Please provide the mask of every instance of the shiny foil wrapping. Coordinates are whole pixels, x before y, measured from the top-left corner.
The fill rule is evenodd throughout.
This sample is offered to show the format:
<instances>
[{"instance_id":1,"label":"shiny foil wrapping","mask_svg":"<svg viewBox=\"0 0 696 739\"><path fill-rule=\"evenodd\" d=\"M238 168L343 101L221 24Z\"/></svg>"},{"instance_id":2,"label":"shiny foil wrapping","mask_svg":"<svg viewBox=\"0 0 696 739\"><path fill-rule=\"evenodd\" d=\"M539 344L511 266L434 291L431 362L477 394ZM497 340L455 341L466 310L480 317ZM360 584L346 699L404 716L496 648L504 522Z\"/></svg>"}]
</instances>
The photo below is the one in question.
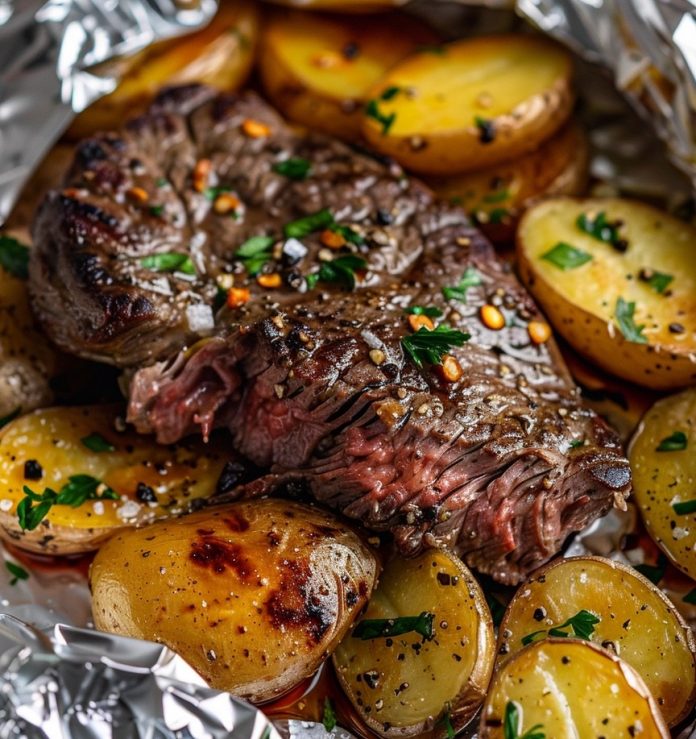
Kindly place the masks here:
<instances>
[{"instance_id":1,"label":"shiny foil wrapping","mask_svg":"<svg viewBox=\"0 0 696 739\"><path fill-rule=\"evenodd\" d=\"M340 726L328 735L322 725L298 720L278 720L276 733L260 711L224 693L210 690L185 662L162 646L91 631L90 597L84 570L57 564L45 568L22 561L30 576L18 580L4 567L0 567L0 683L0 739L19 736L76 739L99 737L231 737L235 739L352 739ZM406 7L440 27L447 37L513 30L523 25L520 16L573 49L578 57L579 117L591 136L594 194L626 194L647 197L675 209L692 197L696 179L696 4L687 0L518 0L515 13L507 0L415 0ZM177 7L171 0L0 0L0 224L5 220L30 172L78 112L116 87L118 70L93 70L93 66L118 55L135 52L151 42L194 29L213 15L215 0ZM654 565L654 553L641 545L642 528L634 506L623 512L613 512L573 539L564 555L594 554L611 557L632 565ZM692 625L696 625L696 607L682 601L689 584L659 583ZM635 424L619 408L600 400L595 406L628 439ZM696 729L690 725L679 734L679 739L696 739ZM475 721L462 735L476 737ZM2 552L5 562L18 563L10 553ZM287 0L287 4L306 5L306 0Z\"/></svg>"}]
</instances>

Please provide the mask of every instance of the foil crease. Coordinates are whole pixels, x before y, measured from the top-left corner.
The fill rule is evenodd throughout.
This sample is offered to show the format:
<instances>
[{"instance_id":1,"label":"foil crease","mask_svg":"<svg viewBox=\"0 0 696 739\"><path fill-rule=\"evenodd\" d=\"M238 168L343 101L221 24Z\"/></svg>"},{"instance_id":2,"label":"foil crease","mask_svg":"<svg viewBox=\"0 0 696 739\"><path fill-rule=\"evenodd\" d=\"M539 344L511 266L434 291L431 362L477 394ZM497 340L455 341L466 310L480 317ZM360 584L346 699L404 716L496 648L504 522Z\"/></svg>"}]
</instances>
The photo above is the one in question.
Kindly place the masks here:
<instances>
[{"instance_id":1,"label":"foil crease","mask_svg":"<svg viewBox=\"0 0 696 739\"><path fill-rule=\"evenodd\" d=\"M173 0L108 0L51 0L44 2L33 0L0 0L0 225L5 221L25 181L76 114L100 97L114 90L118 82L116 69L107 75L90 69L114 57L135 53L151 43L190 31L209 21L217 9L216 0L205 0L180 6Z\"/></svg>"},{"instance_id":2,"label":"foil crease","mask_svg":"<svg viewBox=\"0 0 696 739\"><path fill-rule=\"evenodd\" d=\"M0 640L5 646L0 663L0 739L20 736L29 739L108 739L145 737L163 739L280 739L279 734L260 711L226 693L208 688L200 677L175 653L160 645L63 625L41 630L6 614L0 614Z\"/></svg>"}]
</instances>

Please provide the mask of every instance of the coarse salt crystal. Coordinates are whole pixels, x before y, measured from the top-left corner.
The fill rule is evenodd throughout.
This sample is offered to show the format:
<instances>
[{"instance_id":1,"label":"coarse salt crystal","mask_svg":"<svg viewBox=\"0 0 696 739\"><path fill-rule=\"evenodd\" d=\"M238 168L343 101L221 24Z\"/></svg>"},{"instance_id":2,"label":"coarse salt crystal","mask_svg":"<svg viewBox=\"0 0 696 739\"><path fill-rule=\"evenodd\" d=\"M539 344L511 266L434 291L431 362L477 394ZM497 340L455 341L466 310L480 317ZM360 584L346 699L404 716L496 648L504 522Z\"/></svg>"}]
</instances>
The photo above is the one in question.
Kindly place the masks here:
<instances>
[{"instance_id":1,"label":"coarse salt crystal","mask_svg":"<svg viewBox=\"0 0 696 739\"><path fill-rule=\"evenodd\" d=\"M0 500L0 511L1 511L5 512L10 510L11 509L13 505L13 501L10 499L4 499Z\"/></svg>"},{"instance_id":2,"label":"coarse salt crystal","mask_svg":"<svg viewBox=\"0 0 696 739\"><path fill-rule=\"evenodd\" d=\"M122 520L126 520L134 518L139 512L141 507L140 504L135 501L127 500L116 511L118 517Z\"/></svg>"},{"instance_id":3,"label":"coarse salt crystal","mask_svg":"<svg viewBox=\"0 0 696 739\"><path fill-rule=\"evenodd\" d=\"M194 332L200 332L209 331L214 328L214 319L212 309L210 306L203 304L190 305L186 309L186 316L190 330Z\"/></svg>"}]
</instances>

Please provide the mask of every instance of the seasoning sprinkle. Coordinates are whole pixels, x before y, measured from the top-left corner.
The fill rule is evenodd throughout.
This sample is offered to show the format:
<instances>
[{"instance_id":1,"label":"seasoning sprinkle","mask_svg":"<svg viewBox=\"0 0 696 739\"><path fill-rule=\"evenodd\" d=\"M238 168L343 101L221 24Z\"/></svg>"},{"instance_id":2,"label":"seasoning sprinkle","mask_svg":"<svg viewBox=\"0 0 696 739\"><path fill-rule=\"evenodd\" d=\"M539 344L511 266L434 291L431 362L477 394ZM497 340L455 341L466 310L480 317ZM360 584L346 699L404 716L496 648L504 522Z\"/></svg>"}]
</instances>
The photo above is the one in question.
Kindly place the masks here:
<instances>
[{"instance_id":1,"label":"seasoning sprinkle","mask_svg":"<svg viewBox=\"0 0 696 739\"><path fill-rule=\"evenodd\" d=\"M421 635L424 639L429 640L433 638L433 626L434 614L429 612L423 612L417 616L406 616L389 619L366 619L359 622L353 631L352 637L367 640L398 636L406 633L415 632Z\"/></svg>"},{"instance_id":2,"label":"seasoning sprinkle","mask_svg":"<svg viewBox=\"0 0 696 739\"><path fill-rule=\"evenodd\" d=\"M29 248L14 238L6 235L0 235L0 265L10 274L21 279L26 279L28 275Z\"/></svg>"}]
</instances>

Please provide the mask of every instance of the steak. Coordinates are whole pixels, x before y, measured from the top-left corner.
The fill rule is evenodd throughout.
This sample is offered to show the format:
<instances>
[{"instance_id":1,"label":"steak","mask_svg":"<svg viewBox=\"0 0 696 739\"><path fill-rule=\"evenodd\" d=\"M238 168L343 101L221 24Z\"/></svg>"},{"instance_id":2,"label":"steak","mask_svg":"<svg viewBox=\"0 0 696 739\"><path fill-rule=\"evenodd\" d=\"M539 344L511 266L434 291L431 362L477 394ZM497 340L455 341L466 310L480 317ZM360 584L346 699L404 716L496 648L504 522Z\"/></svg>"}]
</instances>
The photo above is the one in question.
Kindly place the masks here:
<instances>
[{"instance_id":1,"label":"steak","mask_svg":"<svg viewBox=\"0 0 696 739\"><path fill-rule=\"evenodd\" d=\"M146 114L119 131L82 142L62 190L50 194L37 213L30 272L33 301L48 333L68 351L122 366L129 381L129 420L164 443L219 427L228 427L234 448L268 473L237 492L246 496L284 490L306 494L376 531L391 531L400 550L410 556L429 546L448 546L476 569L511 585L558 552L567 537L624 501L630 489L630 471L617 435L593 412L584 407L553 341L531 342L528 323L544 319L510 269L456 206L436 202L428 189L394 165L322 136L296 134L255 94L218 94L198 86L166 90ZM407 351L414 321L426 322L425 310L439 326L462 333L433 357ZM501 329L484 324L480 308L488 303L506 319ZM165 260L190 259L166 270Z\"/></svg>"}]
</instances>

